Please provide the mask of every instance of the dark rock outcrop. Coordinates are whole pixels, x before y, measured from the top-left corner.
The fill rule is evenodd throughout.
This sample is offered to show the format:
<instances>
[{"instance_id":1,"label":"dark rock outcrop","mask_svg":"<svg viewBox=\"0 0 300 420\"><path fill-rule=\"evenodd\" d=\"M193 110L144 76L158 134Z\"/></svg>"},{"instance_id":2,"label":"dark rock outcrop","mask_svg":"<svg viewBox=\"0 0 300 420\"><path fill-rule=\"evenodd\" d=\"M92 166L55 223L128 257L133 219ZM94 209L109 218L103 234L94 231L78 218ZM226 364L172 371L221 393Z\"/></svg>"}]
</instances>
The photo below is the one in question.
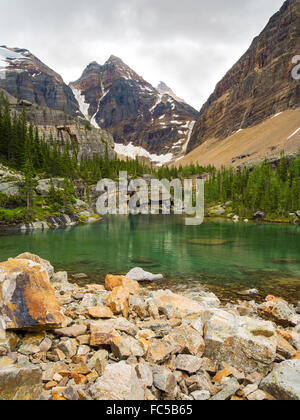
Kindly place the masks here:
<instances>
[{"instance_id":1,"label":"dark rock outcrop","mask_svg":"<svg viewBox=\"0 0 300 420\"><path fill-rule=\"evenodd\" d=\"M223 140L236 131L256 125L277 113L300 106L300 87L299 82L293 79L291 74L294 66L292 58L299 54L300 42L300 0L287 0L278 13L274 15L260 35L256 37L248 50L217 85L215 90L203 107L198 120L195 126L187 149L188 153L209 139Z\"/></svg>"}]
</instances>

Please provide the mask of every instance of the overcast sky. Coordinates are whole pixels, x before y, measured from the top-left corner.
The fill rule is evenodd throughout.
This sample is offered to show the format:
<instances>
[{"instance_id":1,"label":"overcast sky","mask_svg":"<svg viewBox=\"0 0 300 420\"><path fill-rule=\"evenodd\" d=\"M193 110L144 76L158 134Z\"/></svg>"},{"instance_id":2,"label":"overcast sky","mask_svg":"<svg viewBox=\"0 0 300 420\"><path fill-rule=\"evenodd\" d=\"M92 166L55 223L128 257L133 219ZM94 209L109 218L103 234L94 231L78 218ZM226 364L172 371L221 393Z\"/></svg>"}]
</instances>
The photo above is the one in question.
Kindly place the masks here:
<instances>
[{"instance_id":1,"label":"overcast sky","mask_svg":"<svg viewBox=\"0 0 300 420\"><path fill-rule=\"evenodd\" d=\"M284 0L86 0L0 0L0 45L26 48L61 75L67 83L78 79L86 65L92 61L102 64L113 54L120 57L138 73L155 86L161 80L167 83L177 94L198 109L212 92L216 84L246 50L255 36L262 30L270 18L283 4Z\"/></svg>"}]
</instances>

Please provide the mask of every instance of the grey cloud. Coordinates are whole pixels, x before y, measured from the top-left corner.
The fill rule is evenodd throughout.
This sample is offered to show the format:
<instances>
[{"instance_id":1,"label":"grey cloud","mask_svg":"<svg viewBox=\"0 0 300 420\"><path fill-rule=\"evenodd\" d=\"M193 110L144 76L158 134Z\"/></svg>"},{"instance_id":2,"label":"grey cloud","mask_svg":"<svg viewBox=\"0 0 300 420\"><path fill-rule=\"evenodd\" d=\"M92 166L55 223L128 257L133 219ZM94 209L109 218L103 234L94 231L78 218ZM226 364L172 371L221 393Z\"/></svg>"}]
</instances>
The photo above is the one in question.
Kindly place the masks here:
<instances>
[{"instance_id":1,"label":"grey cloud","mask_svg":"<svg viewBox=\"0 0 300 420\"><path fill-rule=\"evenodd\" d=\"M269 19L283 4L283 0L248 0L244 2L236 0L88 0L53 0L49 2L37 0L0 0L1 17L0 44L28 48L43 61L62 75L67 82L77 79L87 64L95 60L102 63L112 54L119 56L136 71L151 83L155 84L161 79L171 86L176 93L199 109L218 81L248 47L254 36L258 35Z\"/></svg>"}]
</instances>

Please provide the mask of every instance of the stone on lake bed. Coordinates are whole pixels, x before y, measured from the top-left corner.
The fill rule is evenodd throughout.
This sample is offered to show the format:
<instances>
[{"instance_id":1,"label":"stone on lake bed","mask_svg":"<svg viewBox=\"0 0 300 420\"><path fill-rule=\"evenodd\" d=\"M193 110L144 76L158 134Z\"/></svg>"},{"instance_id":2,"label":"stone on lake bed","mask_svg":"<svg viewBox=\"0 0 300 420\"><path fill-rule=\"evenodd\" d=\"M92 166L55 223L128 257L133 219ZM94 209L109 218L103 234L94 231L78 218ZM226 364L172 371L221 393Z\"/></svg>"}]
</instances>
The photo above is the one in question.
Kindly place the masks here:
<instances>
[{"instance_id":1,"label":"stone on lake bed","mask_svg":"<svg viewBox=\"0 0 300 420\"><path fill-rule=\"evenodd\" d=\"M140 282L147 281L156 281L160 280L164 278L162 274L159 274L155 275L151 273L145 271L141 268L137 268L139 267L133 269L128 273L127 273L126 277L133 280Z\"/></svg>"},{"instance_id":2,"label":"stone on lake bed","mask_svg":"<svg viewBox=\"0 0 300 420\"><path fill-rule=\"evenodd\" d=\"M72 275L72 278L75 280L83 280L88 278L88 275L84 273L78 273L80 274L76 274Z\"/></svg>"},{"instance_id":3,"label":"stone on lake bed","mask_svg":"<svg viewBox=\"0 0 300 420\"><path fill-rule=\"evenodd\" d=\"M145 265L152 264L154 263L150 260L143 258L132 258L131 261L132 263Z\"/></svg>"},{"instance_id":4,"label":"stone on lake bed","mask_svg":"<svg viewBox=\"0 0 300 420\"><path fill-rule=\"evenodd\" d=\"M225 245L231 243L231 241L219 239L190 239L186 242L189 244L193 245L212 246L218 246Z\"/></svg>"},{"instance_id":5,"label":"stone on lake bed","mask_svg":"<svg viewBox=\"0 0 300 420\"><path fill-rule=\"evenodd\" d=\"M283 258L279 259L273 259L270 261L274 264L300 264L300 260L296 259L286 259Z\"/></svg>"}]
</instances>

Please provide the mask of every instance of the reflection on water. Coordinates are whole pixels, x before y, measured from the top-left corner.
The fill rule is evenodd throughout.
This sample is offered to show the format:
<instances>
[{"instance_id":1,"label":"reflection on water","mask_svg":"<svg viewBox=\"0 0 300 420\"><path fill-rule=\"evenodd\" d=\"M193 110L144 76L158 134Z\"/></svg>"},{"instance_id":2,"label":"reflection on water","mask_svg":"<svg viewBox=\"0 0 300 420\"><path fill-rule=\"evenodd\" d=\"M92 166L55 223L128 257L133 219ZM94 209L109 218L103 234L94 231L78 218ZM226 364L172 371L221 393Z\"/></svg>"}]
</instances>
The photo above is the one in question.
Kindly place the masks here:
<instances>
[{"instance_id":1,"label":"reflection on water","mask_svg":"<svg viewBox=\"0 0 300 420\"><path fill-rule=\"evenodd\" d=\"M25 251L33 252L51 261L57 270L66 270L71 273L86 272L92 282L102 282L107 273L118 274L125 274L133 267L138 266L155 273L162 272L165 276L165 280L154 287L170 287L175 288L196 287L202 284L225 299L235 298L240 291L249 288L258 288L263 295L272 293L285 297L294 302L300 299L300 227L234 223L227 221L207 222L200 226L186 226L183 218L176 216L110 216L105 223L45 232L34 232L29 234L5 235L0 237L0 259L3 260Z\"/></svg>"}]
</instances>

